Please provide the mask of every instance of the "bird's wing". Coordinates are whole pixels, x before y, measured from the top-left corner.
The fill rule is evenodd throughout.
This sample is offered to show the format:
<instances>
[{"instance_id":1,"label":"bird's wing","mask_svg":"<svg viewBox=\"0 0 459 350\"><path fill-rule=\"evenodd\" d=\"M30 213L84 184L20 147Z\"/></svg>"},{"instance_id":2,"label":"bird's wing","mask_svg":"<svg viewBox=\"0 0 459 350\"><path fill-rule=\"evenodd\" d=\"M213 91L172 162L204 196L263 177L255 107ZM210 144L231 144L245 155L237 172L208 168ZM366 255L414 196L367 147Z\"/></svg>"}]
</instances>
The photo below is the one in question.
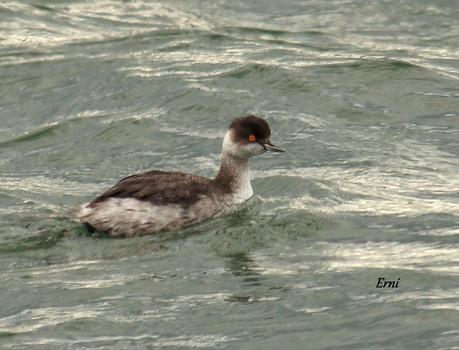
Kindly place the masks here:
<instances>
[{"instance_id":1,"label":"bird's wing","mask_svg":"<svg viewBox=\"0 0 459 350\"><path fill-rule=\"evenodd\" d=\"M170 172L154 170L132 175L124 178L95 199L89 206L94 206L98 203L102 202L109 198L134 198L143 201L147 201L157 205L177 204L183 206L189 206L205 196L211 196L211 180L203 177L176 172Z\"/></svg>"}]
</instances>

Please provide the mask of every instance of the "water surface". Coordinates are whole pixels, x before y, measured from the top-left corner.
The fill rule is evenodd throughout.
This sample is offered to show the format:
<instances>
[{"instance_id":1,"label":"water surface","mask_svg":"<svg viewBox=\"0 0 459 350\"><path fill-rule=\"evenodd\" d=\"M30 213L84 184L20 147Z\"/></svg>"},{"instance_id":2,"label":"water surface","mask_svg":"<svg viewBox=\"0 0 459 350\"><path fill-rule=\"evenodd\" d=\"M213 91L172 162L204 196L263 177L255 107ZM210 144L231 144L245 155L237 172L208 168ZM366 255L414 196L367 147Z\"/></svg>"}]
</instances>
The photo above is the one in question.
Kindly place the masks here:
<instances>
[{"instance_id":1,"label":"water surface","mask_svg":"<svg viewBox=\"0 0 459 350\"><path fill-rule=\"evenodd\" d=\"M459 4L455 1L248 1L13 1L0 4L0 347L7 349L280 349L457 349L459 342L459 46ZM131 239L113 240L87 237L83 229L67 219L73 210L122 177L143 169L177 169L212 177L218 169L222 136L233 117L249 113L263 114L273 128L273 141L287 149L286 155L263 155L251 163L254 190L257 196L239 213L178 232ZM400 281L397 289L375 289L379 277Z\"/></svg>"}]
</instances>

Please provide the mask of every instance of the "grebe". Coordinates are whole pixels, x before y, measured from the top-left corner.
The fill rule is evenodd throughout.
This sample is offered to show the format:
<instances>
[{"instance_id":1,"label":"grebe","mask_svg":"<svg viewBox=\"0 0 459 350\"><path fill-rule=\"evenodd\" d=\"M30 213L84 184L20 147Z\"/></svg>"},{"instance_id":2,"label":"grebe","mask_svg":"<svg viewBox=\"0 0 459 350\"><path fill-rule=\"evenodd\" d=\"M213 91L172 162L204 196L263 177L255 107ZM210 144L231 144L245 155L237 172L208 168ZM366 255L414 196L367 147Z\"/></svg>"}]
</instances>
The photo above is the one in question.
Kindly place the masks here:
<instances>
[{"instance_id":1,"label":"grebe","mask_svg":"<svg viewBox=\"0 0 459 350\"><path fill-rule=\"evenodd\" d=\"M77 220L82 223L91 231L103 232L111 236L123 236L130 237L151 234L161 231L178 229L189 226L218 215L227 209L245 201L253 195L250 179L248 161L250 157L261 154L267 151L284 152L284 150L270 143L271 129L264 119L251 115L234 119L224 137L222 148L221 167L216 177L212 179L180 172L152 170L125 177L112 187L81 208L76 215Z\"/></svg>"}]
</instances>

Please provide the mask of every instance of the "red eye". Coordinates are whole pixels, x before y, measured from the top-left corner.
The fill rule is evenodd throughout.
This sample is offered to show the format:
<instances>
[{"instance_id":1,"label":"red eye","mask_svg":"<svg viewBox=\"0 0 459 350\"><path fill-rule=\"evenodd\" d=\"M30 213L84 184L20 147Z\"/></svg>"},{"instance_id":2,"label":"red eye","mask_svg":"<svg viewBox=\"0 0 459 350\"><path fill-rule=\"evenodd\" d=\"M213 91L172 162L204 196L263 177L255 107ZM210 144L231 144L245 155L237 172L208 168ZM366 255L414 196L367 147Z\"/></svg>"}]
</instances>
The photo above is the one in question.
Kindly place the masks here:
<instances>
[{"instance_id":1,"label":"red eye","mask_svg":"<svg viewBox=\"0 0 459 350\"><path fill-rule=\"evenodd\" d=\"M253 134L251 134L248 138L249 141L254 142L256 141L256 136Z\"/></svg>"}]
</instances>

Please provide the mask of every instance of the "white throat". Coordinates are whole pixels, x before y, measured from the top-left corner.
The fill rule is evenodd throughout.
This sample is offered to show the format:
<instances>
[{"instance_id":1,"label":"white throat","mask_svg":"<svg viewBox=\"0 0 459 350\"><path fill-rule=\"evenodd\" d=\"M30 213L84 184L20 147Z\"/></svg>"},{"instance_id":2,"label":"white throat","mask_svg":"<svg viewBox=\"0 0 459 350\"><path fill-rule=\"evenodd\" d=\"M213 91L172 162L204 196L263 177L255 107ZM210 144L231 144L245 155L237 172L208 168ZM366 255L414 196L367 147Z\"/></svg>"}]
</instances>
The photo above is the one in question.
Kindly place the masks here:
<instances>
[{"instance_id":1,"label":"white throat","mask_svg":"<svg viewBox=\"0 0 459 350\"><path fill-rule=\"evenodd\" d=\"M231 129L226 134L222 145L221 168L216 180L223 186L228 186L230 190L228 194L229 198L230 204L236 204L244 202L252 196L253 192L250 180L250 175L249 171L248 158L238 157L238 145L232 141Z\"/></svg>"},{"instance_id":2,"label":"white throat","mask_svg":"<svg viewBox=\"0 0 459 350\"><path fill-rule=\"evenodd\" d=\"M250 175L248 161L247 159L239 159L226 155L228 154L222 153L222 166L231 171L232 175L232 186L231 199L234 204L242 203L252 197L253 192L250 180Z\"/></svg>"}]
</instances>

